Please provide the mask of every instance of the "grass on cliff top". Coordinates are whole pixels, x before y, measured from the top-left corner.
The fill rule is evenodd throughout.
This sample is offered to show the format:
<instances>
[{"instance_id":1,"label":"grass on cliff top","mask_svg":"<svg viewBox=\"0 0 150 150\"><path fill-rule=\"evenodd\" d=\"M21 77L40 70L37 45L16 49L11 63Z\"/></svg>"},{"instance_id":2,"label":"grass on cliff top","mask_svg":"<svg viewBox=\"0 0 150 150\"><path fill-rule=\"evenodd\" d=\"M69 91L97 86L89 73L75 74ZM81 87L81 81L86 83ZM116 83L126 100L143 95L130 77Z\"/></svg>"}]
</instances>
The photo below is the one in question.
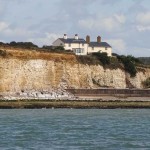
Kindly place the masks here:
<instances>
[{"instance_id":1,"label":"grass on cliff top","mask_svg":"<svg viewBox=\"0 0 150 150\"><path fill-rule=\"evenodd\" d=\"M62 62L63 60L72 62L72 63L77 61L76 58L76 56L74 54L65 52L55 51L49 51L42 49L38 50L34 50L18 48L10 47L8 48L0 47L0 56L4 58L10 58L27 59L35 59L52 60L58 62Z\"/></svg>"},{"instance_id":2,"label":"grass on cliff top","mask_svg":"<svg viewBox=\"0 0 150 150\"><path fill-rule=\"evenodd\" d=\"M60 100L19 100L17 101L0 101L0 109L13 109L18 108L16 109L23 108L27 109L48 108L75 108L79 109L84 108L84 109L95 108L107 109L124 108L150 108L150 102L148 101L143 102L139 101L78 101Z\"/></svg>"}]
</instances>

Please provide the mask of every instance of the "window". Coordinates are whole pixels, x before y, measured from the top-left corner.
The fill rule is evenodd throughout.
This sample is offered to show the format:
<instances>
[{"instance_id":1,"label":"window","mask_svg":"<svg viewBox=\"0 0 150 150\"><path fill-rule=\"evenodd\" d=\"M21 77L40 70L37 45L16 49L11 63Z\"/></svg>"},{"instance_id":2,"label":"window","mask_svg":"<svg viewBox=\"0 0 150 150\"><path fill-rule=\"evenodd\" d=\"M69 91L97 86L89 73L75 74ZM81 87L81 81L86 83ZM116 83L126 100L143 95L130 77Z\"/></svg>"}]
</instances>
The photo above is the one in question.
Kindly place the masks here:
<instances>
[{"instance_id":1,"label":"window","mask_svg":"<svg viewBox=\"0 0 150 150\"><path fill-rule=\"evenodd\" d=\"M107 50L107 47L105 47L105 50Z\"/></svg>"},{"instance_id":2,"label":"window","mask_svg":"<svg viewBox=\"0 0 150 150\"><path fill-rule=\"evenodd\" d=\"M84 43L82 43L82 47L84 47Z\"/></svg>"},{"instance_id":3,"label":"window","mask_svg":"<svg viewBox=\"0 0 150 150\"><path fill-rule=\"evenodd\" d=\"M71 43L69 43L68 46L71 47Z\"/></svg>"},{"instance_id":4,"label":"window","mask_svg":"<svg viewBox=\"0 0 150 150\"><path fill-rule=\"evenodd\" d=\"M92 47L92 50L94 50L94 47Z\"/></svg>"},{"instance_id":5,"label":"window","mask_svg":"<svg viewBox=\"0 0 150 150\"><path fill-rule=\"evenodd\" d=\"M77 54L79 54L84 53L84 49L80 48L75 48L77 49L73 49L73 52Z\"/></svg>"}]
</instances>

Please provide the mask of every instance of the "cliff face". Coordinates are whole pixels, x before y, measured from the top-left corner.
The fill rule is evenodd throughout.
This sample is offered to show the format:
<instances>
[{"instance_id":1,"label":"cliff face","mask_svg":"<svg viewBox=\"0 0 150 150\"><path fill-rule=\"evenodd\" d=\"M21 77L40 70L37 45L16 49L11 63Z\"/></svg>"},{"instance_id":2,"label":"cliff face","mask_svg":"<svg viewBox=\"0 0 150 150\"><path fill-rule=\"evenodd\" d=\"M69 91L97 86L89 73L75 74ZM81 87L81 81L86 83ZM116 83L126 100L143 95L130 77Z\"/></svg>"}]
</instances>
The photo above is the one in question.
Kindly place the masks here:
<instances>
[{"instance_id":1,"label":"cliff face","mask_svg":"<svg viewBox=\"0 0 150 150\"><path fill-rule=\"evenodd\" d=\"M131 78L129 74L125 73L123 70L119 69L109 70L111 69L105 69L99 65L87 65L79 63L75 58L75 56L70 60L59 59L61 60L57 62L55 58L51 59L31 59L7 58L0 58L0 92L16 92L33 90L38 91L48 91L52 89L56 89L61 87L66 88L95 88L104 87L127 88L129 83L134 87L138 88L142 88L141 82L145 80L146 78L150 76L150 69L144 69L144 71L137 72L137 77Z\"/></svg>"}]
</instances>

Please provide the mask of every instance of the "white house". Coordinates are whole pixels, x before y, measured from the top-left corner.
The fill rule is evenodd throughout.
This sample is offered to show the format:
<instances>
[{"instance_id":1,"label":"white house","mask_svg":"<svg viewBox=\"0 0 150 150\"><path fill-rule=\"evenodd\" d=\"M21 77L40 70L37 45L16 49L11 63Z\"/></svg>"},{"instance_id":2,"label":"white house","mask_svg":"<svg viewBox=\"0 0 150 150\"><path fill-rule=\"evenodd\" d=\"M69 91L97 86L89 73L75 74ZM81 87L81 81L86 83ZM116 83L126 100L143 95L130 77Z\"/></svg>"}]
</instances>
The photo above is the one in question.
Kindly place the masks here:
<instances>
[{"instance_id":1,"label":"white house","mask_svg":"<svg viewBox=\"0 0 150 150\"><path fill-rule=\"evenodd\" d=\"M90 36L88 36L86 37L86 41L83 39L78 37L77 33L74 38L68 38L66 34L65 33L63 38L58 38L57 40L53 42L53 46L63 46L65 50L69 50L73 51L76 55L85 55L95 52L106 52L108 56L112 56L112 48L108 43L104 42L101 41L101 37L99 36L97 37L97 41L95 42L91 42L90 40Z\"/></svg>"}]
</instances>

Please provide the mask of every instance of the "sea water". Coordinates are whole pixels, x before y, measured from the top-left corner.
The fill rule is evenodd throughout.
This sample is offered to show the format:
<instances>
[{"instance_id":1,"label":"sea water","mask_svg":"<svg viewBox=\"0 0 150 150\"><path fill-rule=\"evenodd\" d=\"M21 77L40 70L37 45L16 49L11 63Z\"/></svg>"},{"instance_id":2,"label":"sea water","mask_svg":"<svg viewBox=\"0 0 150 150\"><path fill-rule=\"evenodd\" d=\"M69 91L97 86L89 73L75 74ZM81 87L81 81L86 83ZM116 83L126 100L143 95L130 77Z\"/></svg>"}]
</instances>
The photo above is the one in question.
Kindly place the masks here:
<instances>
[{"instance_id":1,"label":"sea water","mask_svg":"<svg viewBox=\"0 0 150 150\"><path fill-rule=\"evenodd\" d=\"M44 109L38 110L34 109L32 110L0 110L0 150L128 150L126 149L132 150L136 149L141 150L150 150L150 109L121 109L107 110L89 109L85 110L75 109Z\"/></svg>"}]
</instances>

